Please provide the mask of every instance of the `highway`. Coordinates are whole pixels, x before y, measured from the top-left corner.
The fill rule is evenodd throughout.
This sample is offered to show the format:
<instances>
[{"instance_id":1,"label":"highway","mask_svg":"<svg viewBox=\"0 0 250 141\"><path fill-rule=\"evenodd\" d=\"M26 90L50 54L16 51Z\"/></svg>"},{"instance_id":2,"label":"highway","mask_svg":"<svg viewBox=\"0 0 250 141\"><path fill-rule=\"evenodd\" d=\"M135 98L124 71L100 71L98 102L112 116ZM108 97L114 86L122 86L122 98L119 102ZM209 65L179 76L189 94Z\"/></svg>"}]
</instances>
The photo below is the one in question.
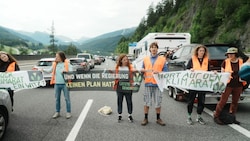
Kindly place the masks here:
<instances>
[{"instance_id":1,"label":"highway","mask_svg":"<svg viewBox=\"0 0 250 141\"><path fill-rule=\"evenodd\" d=\"M241 121L241 125L223 125L223 126L215 124L211 115L216 105L207 105L202 116L207 123L206 125L201 125L197 122L193 125L189 125L186 123L187 113L186 102L179 102L174 100L167 95L167 92L164 92L163 99L161 117L166 123L166 126L161 126L155 123L156 117L154 108L150 108L149 117L149 123L146 127L140 124L144 117L143 110L143 96L144 86L142 86L139 92L133 94L133 111L134 123L129 123L127 119L127 109L124 98L123 113L123 121L120 123L117 122L116 101L116 93L113 91L71 91L72 118L68 119L65 118L65 103L63 95L61 98L61 117L54 119L51 118L55 111L55 100L53 87L43 87L32 89L23 90L15 92L14 100L15 98L14 110L11 114L9 125L5 136L4 141L91 141L176 141L192 141L196 140L201 141L250 141L250 103L240 104L237 116L237 120ZM98 113L98 110L104 106L110 106L113 111L112 115L104 116ZM101 65L96 65L94 69L114 68L114 61L107 59L107 61ZM25 62L21 61L19 63L21 70L30 70L35 62ZM194 106L192 117L195 121L196 113L196 109Z\"/></svg>"}]
</instances>

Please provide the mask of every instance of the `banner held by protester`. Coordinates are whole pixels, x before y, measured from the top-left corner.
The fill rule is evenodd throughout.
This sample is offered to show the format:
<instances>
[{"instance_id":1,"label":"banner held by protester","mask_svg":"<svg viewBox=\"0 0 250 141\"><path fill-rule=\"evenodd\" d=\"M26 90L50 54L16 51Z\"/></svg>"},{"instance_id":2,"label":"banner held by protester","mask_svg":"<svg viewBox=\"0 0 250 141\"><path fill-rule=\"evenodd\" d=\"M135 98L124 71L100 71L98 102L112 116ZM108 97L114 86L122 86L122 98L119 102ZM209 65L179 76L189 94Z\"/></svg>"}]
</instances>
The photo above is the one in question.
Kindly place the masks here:
<instances>
[{"instance_id":1,"label":"banner held by protester","mask_svg":"<svg viewBox=\"0 0 250 141\"><path fill-rule=\"evenodd\" d=\"M217 73L213 72L197 71L192 72L190 71L175 71L171 72L163 72L158 74L154 74L154 77L161 91L163 91L164 87L166 90L168 86L172 86L178 88L185 89L198 90L216 92L222 92L224 91L226 86L229 79L230 74L228 73Z\"/></svg>"},{"instance_id":2,"label":"banner held by protester","mask_svg":"<svg viewBox=\"0 0 250 141\"><path fill-rule=\"evenodd\" d=\"M41 71L16 71L14 72L1 72L0 75L0 88L9 88L13 90L28 89L36 88L41 86L45 86L46 84L45 79L44 81L43 75Z\"/></svg>"},{"instance_id":3,"label":"banner held by protester","mask_svg":"<svg viewBox=\"0 0 250 141\"><path fill-rule=\"evenodd\" d=\"M120 83L119 86L122 90L132 90L133 92L137 92L139 91L142 79L142 74L138 72L134 72L133 74L133 78L129 78L129 74L125 72L122 72L118 74L113 73L116 71L112 70L92 70L88 72L79 71L69 72L65 72L64 74L64 78L67 83L67 87L70 89L68 90L77 91L83 90L88 91L114 91L113 87L115 83L115 79L119 79L128 80L127 82ZM129 80L133 79L132 80L132 81Z\"/></svg>"}]
</instances>

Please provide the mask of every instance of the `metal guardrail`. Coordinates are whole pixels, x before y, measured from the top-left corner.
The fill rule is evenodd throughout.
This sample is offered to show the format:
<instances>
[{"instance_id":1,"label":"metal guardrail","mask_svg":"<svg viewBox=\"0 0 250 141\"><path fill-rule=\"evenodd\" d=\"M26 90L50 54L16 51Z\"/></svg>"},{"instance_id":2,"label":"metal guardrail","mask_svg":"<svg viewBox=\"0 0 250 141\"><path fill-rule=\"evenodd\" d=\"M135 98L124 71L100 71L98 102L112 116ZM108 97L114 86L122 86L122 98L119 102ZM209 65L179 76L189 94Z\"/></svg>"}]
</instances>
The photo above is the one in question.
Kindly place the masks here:
<instances>
[{"instance_id":1,"label":"metal guardrail","mask_svg":"<svg viewBox=\"0 0 250 141\"><path fill-rule=\"evenodd\" d=\"M50 55L13 55L11 56L15 57L16 60L40 60L42 58L51 58L52 56L52 58L56 56ZM71 55L69 56L65 56L68 58L75 57L75 55Z\"/></svg>"}]
</instances>

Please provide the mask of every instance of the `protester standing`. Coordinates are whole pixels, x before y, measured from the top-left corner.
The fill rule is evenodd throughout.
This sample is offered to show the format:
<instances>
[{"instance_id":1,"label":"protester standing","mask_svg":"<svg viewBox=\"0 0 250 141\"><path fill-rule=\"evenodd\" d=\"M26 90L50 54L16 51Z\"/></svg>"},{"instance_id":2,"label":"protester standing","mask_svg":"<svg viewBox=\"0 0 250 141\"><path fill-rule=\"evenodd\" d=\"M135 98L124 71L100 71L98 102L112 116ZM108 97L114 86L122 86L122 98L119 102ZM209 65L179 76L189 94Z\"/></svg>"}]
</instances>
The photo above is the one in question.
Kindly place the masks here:
<instances>
[{"instance_id":1,"label":"protester standing","mask_svg":"<svg viewBox=\"0 0 250 141\"><path fill-rule=\"evenodd\" d=\"M56 111L54 115L53 114L53 118L58 118L60 115L60 109L61 105L60 103L61 95L61 91L63 91L66 104L66 117L68 120L71 116L71 109L70 94L65 82L65 80L63 76L63 72L67 72L72 71L72 66L69 61L70 60L67 60L65 55L64 52L59 51L59 52L56 53L55 61L53 62L52 67L48 70L43 70L41 71L52 72L52 77L50 83L52 86L54 83L54 87L56 102Z\"/></svg>"},{"instance_id":2,"label":"protester standing","mask_svg":"<svg viewBox=\"0 0 250 141\"><path fill-rule=\"evenodd\" d=\"M228 49L226 53L227 57L228 58L224 60L221 66L221 72L229 72L231 75L225 90L221 95L220 100L217 104L216 109L214 113L214 121L218 124L223 124L223 123L219 118L220 115L224 107L227 102L230 95L231 93L232 95L232 101L230 105L229 113L235 116L238 106L238 102L243 89L243 86L246 85L246 82L241 80L240 79L238 72L243 63L243 61L242 59L238 57L238 49L234 47L232 47ZM240 122L236 120L235 121L236 124L240 124Z\"/></svg>"},{"instance_id":3,"label":"protester standing","mask_svg":"<svg viewBox=\"0 0 250 141\"><path fill-rule=\"evenodd\" d=\"M158 86L155 79L154 80L153 74L157 74L163 71L168 71L167 65L166 62L166 58L163 56L158 56L158 44L155 42L154 42L150 44L149 52L150 50L150 56L146 56L143 60L143 63L141 72L144 73L145 90L144 97L144 120L140 124L144 126L148 124L148 118L149 106L152 106L152 101L154 100L155 107L156 113L156 123L160 125L165 126L165 124L161 118L160 117L161 109L162 97L162 93L158 87Z\"/></svg>"},{"instance_id":4,"label":"protester standing","mask_svg":"<svg viewBox=\"0 0 250 141\"><path fill-rule=\"evenodd\" d=\"M1 51L0 54L0 72L10 72L19 71L20 69L18 65L17 60L11 55L5 52ZM8 90L11 100L12 107L12 111L13 111L14 101L14 91L9 88L6 90Z\"/></svg>"},{"instance_id":5,"label":"protester standing","mask_svg":"<svg viewBox=\"0 0 250 141\"><path fill-rule=\"evenodd\" d=\"M133 122L132 112L133 112L132 92L132 90L122 90L122 89L119 85L120 82L128 82L132 87L133 68L127 56L128 55L123 54L121 55L120 55L117 61L116 67L115 68L115 72L117 75L117 77L119 73L128 73L129 79L121 79L117 78L115 81L115 85L114 89L116 90L117 96L117 110L119 115L118 116L118 121L119 123L122 119L122 113L123 99L125 95L127 105L128 115L128 120L129 122Z\"/></svg>"},{"instance_id":6,"label":"protester standing","mask_svg":"<svg viewBox=\"0 0 250 141\"><path fill-rule=\"evenodd\" d=\"M210 70L208 58L208 52L207 48L203 45L198 45L195 49L191 59L189 61L186 68L192 71L208 71ZM204 109L205 99L205 93L204 91L190 90L189 89L188 97L187 108L188 116L187 123L191 125L193 124L193 122L191 116L195 99L198 98L197 114L197 116L196 121L203 125L205 124L205 122L201 116L202 113ZM198 94L198 97L197 96Z\"/></svg>"}]
</instances>

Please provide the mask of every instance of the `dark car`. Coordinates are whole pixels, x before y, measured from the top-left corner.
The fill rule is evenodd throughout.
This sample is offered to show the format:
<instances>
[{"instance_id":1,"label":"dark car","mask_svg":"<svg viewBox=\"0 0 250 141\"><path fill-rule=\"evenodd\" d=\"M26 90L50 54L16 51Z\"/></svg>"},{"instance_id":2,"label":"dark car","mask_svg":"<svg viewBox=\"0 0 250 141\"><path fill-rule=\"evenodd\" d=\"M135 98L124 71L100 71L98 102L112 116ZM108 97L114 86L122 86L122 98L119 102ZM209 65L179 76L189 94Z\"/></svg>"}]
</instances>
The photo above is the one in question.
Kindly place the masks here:
<instances>
[{"instance_id":1,"label":"dark car","mask_svg":"<svg viewBox=\"0 0 250 141\"><path fill-rule=\"evenodd\" d=\"M172 71L186 70L186 67L189 60L192 57L193 51L198 44L190 44L181 47L169 58L168 62L169 70ZM237 46L226 44L206 44L204 45L208 48L209 56L209 62L211 70L221 71L221 65L224 59L226 59L225 53L229 47L237 47ZM240 48L238 48L239 54L240 57L245 61L249 58L244 54Z\"/></svg>"},{"instance_id":2,"label":"dark car","mask_svg":"<svg viewBox=\"0 0 250 141\"><path fill-rule=\"evenodd\" d=\"M225 52L226 52L228 48L233 47L239 48L238 49L238 54L245 62L248 58L249 57L245 55L240 48L234 45L224 44L205 44L208 50L209 54L209 62L210 66L209 66L211 70L215 70L220 73L222 63L226 58ZM190 45L185 45L181 47L169 58L168 59L168 65L169 71L177 71L186 70L186 67L188 62L191 58L194 50L198 44L188 44ZM173 87L169 87L168 93L172 98L173 96L175 100L185 99L185 95L183 95L184 92L177 88ZM220 96L220 94L215 95L215 94L209 96L208 93L206 97L211 97L211 101L209 101L210 99L206 98L206 103L215 104L219 100ZM245 94L243 93L241 98L240 100L244 99L243 95ZM248 93L249 89L244 92ZM216 99L212 99L212 97L214 98Z\"/></svg>"}]
</instances>

